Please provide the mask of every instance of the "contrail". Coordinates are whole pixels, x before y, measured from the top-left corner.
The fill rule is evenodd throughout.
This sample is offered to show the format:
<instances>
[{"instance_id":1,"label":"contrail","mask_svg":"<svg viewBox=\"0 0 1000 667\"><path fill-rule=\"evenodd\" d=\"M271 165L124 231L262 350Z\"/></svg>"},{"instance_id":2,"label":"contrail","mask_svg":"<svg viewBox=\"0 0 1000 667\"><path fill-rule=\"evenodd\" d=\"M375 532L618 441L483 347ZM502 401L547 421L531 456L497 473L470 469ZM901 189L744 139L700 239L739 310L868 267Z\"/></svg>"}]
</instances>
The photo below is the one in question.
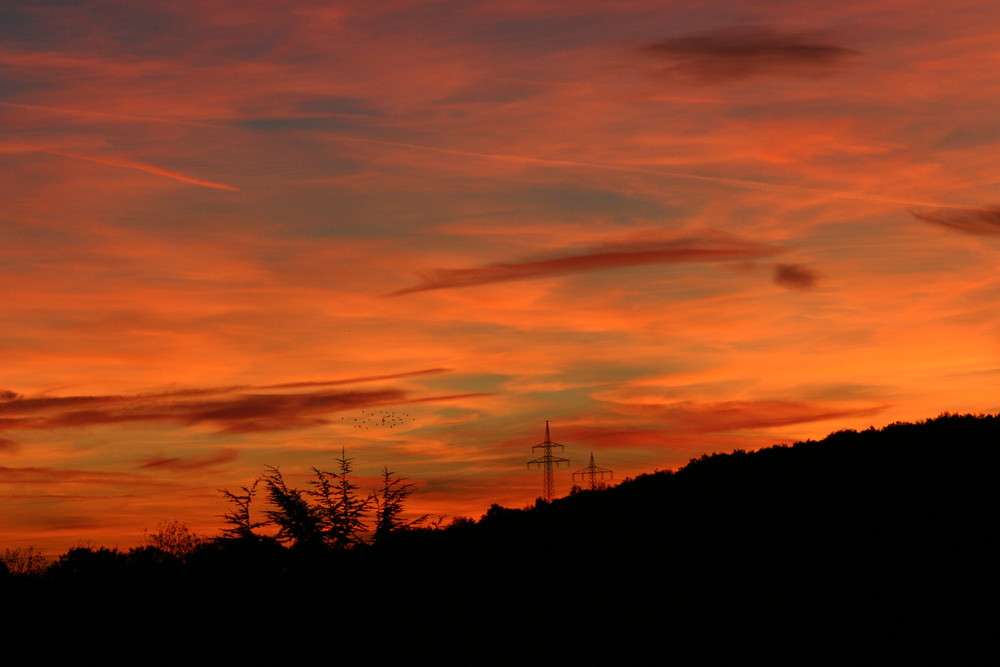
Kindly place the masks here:
<instances>
[{"instance_id":1,"label":"contrail","mask_svg":"<svg viewBox=\"0 0 1000 667\"><path fill-rule=\"evenodd\" d=\"M458 156L500 161L623 172L715 183L739 188L798 194L806 194L841 199L923 207L960 209L980 211L992 209L980 206L922 201L794 185L788 185L743 179L703 175L605 163L544 158L507 154L485 153L394 141L333 135L331 139L335 141L365 143L400 147Z\"/></svg>"},{"instance_id":2,"label":"contrail","mask_svg":"<svg viewBox=\"0 0 1000 667\"><path fill-rule=\"evenodd\" d=\"M149 116L144 116L75 109L58 108L8 102L0 102L1 106L66 115L92 117L131 121L160 123L202 127L220 127L208 123Z\"/></svg>"},{"instance_id":3,"label":"contrail","mask_svg":"<svg viewBox=\"0 0 1000 667\"><path fill-rule=\"evenodd\" d=\"M173 179L179 181L208 188L230 191L239 191L239 188L225 184L202 180L176 173L156 166L115 159L101 158L45 149L36 149L40 152L65 157L83 160L114 167L133 169Z\"/></svg>"}]
</instances>

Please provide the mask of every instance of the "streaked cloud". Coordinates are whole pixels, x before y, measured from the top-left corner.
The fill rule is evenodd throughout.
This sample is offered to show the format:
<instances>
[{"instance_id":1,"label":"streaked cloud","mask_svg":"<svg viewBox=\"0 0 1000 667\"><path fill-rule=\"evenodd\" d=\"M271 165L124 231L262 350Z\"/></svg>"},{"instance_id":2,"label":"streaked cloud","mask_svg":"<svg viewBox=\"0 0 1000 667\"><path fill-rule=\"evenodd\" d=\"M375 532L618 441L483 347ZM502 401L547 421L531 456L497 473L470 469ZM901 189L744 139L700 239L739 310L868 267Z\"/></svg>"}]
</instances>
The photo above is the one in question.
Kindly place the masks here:
<instances>
[{"instance_id":1,"label":"streaked cloud","mask_svg":"<svg viewBox=\"0 0 1000 667\"><path fill-rule=\"evenodd\" d=\"M61 484L112 486L165 487L173 484L149 479L148 477L133 473L112 472L36 466L18 467L0 466L0 484L36 484L40 485Z\"/></svg>"},{"instance_id":2,"label":"streaked cloud","mask_svg":"<svg viewBox=\"0 0 1000 667\"><path fill-rule=\"evenodd\" d=\"M101 111L76 109L56 108L44 106L23 104L8 102L0 102L0 107L4 107L32 112L38 112L103 120L116 121L161 123L195 127L214 127L208 123L177 119L164 118L152 116L141 116L125 114L112 113Z\"/></svg>"},{"instance_id":3,"label":"streaked cloud","mask_svg":"<svg viewBox=\"0 0 1000 667\"><path fill-rule=\"evenodd\" d=\"M238 192L239 188L226 184L196 178L168 170L157 166L129 161L116 158L99 157L83 155L61 151L49 150L41 150L40 152L58 156L82 160L113 167L137 170L189 184L212 189Z\"/></svg>"},{"instance_id":4,"label":"streaked cloud","mask_svg":"<svg viewBox=\"0 0 1000 667\"><path fill-rule=\"evenodd\" d=\"M154 457L142 460L137 468L142 469L161 469L181 472L210 467L234 461L238 458L238 452L233 449L221 449L214 452L197 456L185 457Z\"/></svg>"},{"instance_id":5,"label":"streaked cloud","mask_svg":"<svg viewBox=\"0 0 1000 667\"><path fill-rule=\"evenodd\" d=\"M44 430L102 425L150 422L171 422L187 425L209 424L224 433L262 432L331 424L330 415L339 412L377 406L407 403L445 401L466 397L474 394L414 396L409 391L392 387L363 391L339 391L323 390L293 393L278 391L284 389L362 382L437 373L439 368L426 371L322 382L295 382L255 387L197 388L150 394L49 397L15 397L0 403L0 431L19 429ZM154 467L166 463L153 461Z\"/></svg>"},{"instance_id":6,"label":"streaked cloud","mask_svg":"<svg viewBox=\"0 0 1000 667\"><path fill-rule=\"evenodd\" d=\"M944 208L923 210L919 209L910 210L913 216L922 221L946 227L964 233L976 235L1000 235L1000 207L977 209Z\"/></svg>"},{"instance_id":7,"label":"streaked cloud","mask_svg":"<svg viewBox=\"0 0 1000 667\"><path fill-rule=\"evenodd\" d=\"M417 292L541 278L647 265L693 262L711 262L752 259L781 253L782 249L775 246L757 243L724 235L712 235L671 239L653 238L609 243L580 250L567 250L560 254L538 259L494 264L468 269L439 269L426 274L422 283L394 292L389 296L397 296Z\"/></svg>"},{"instance_id":8,"label":"streaked cloud","mask_svg":"<svg viewBox=\"0 0 1000 667\"><path fill-rule=\"evenodd\" d=\"M626 410L657 418L666 426L691 432L708 433L767 428L853 417L865 417L877 414L887 409L888 405L847 406L794 400L748 400L711 403L685 401L662 405L627 406Z\"/></svg>"},{"instance_id":9,"label":"streaked cloud","mask_svg":"<svg viewBox=\"0 0 1000 667\"><path fill-rule=\"evenodd\" d=\"M415 371L379 375L355 377L345 379L295 382L266 385L259 385L258 389L285 389L318 386L329 386L370 382L393 379L400 379L448 373L449 369L445 368L431 368Z\"/></svg>"},{"instance_id":10,"label":"streaked cloud","mask_svg":"<svg viewBox=\"0 0 1000 667\"><path fill-rule=\"evenodd\" d=\"M826 42L819 37L799 32L788 32L765 26L744 26L718 29L663 39L643 46L641 50L645 54L664 59L672 63L668 72L690 77L708 83L742 80L772 74L812 75L831 71L846 64L859 53L854 50Z\"/></svg>"}]
</instances>

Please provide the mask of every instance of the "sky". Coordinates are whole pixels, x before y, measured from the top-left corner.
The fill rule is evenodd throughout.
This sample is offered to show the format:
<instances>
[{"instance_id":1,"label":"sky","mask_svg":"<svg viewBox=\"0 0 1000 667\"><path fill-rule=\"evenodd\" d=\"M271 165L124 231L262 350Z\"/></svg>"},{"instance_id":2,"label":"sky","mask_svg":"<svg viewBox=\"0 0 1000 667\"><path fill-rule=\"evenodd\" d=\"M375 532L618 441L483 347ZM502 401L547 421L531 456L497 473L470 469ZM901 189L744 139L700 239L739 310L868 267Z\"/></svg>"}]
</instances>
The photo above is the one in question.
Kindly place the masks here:
<instances>
[{"instance_id":1,"label":"sky","mask_svg":"<svg viewBox=\"0 0 1000 667\"><path fill-rule=\"evenodd\" d=\"M416 484L413 513L478 518L492 503L523 508L542 493L541 472L527 469L548 421L567 464L555 474L556 495L564 495L592 455L615 479L676 467L701 454L763 447L952 412L998 413L1000 258L1000 84L1000 7L995 2L730 0L527 1L9 1L0 6L0 510L0 547L35 546L52 555L81 543L130 548L161 521L182 521L201 533L217 535L228 507L219 489L237 490L273 465L298 487L345 453L363 490L375 487L383 466Z\"/></svg>"}]
</instances>

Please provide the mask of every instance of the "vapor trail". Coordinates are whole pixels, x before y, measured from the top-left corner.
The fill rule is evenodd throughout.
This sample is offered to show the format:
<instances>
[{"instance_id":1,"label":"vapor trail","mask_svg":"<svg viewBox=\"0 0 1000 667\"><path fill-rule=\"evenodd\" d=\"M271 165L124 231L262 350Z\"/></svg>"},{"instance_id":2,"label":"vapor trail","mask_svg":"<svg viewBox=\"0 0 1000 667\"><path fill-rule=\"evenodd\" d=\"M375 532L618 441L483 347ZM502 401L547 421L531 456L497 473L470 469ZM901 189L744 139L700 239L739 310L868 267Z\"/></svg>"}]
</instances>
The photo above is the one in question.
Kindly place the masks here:
<instances>
[{"instance_id":1,"label":"vapor trail","mask_svg":"<svg viewBox=\"0 0 1000 667\"><path fill-rule=\"evenodd\" d=\"M138 122L149 122L201 127L219 127L208 123L150 116L144 116L75 109L71 109L7 102L0 102L0 106L65 115L91 117Z\"/></svg>"},{"instance_id":2,"label":"vapor trail","mask_svg":"<svg viewBox=\"0 0 1000 667\"><path fill-rule=\"evenodd\" d=\"M239 188L225 184L202 180L187 176L155 166L127 161L93 157L59 151L40 149L43 153L88 161L113 167L133 169L173 179L179 181L208 188L230 191L239 191Z\"/></svg>"},{"instance_id":3,"label":"vapor trail","mask_svg":"<svg viewBox=\"0 0 1000 667\"><path fill-rule=\"evenodd\" d=\"M745 179L712 176L605 163L544 158L507 154L484 153L385 140L334 135L330 137L333 141L365 143L400 147L449 155L508 162L591 169L631 173L715 183L739 188L796 194L804 194L850 200L894 204L905 206L931 207L983 211L985 207L959 204L931 202L833 190L803 186L779 184Z\"/></svg>"}]
</instances>

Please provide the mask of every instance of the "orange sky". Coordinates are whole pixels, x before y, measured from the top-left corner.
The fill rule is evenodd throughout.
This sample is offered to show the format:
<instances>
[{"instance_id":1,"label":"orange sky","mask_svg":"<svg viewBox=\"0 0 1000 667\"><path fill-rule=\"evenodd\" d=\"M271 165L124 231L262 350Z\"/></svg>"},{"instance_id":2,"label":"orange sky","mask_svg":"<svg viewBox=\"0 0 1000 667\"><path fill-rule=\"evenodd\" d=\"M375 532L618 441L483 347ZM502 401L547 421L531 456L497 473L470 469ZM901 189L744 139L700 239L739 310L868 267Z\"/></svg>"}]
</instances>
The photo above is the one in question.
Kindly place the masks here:
<instances>
[{"instance_id":1,"label":"orange sky","mask_svg":"<svg viewBox=\"0 0 1000 667\"><path fill-rule=\"evenodd\" d=\"M53 555L82 541L128 549L160 521L176 519L213 534L226 507L218 488L235 489L272 464L303 485L310 466L330 467L343 446L367 489L385 466L419 484L413 511L477 517L493 502L520 508L541 494L541 477L525 468L548 420L570 463L555 480L560 495L590 455L621 477L684 464L693 455L821 437L831 431L960 412L1000 412L996 265L1000 251L998 145L1000 7L988 2L844 2L820 8L813 2L453 2L81 2L70 5L13 1L0 7L0 166L0 278L5 286L0 321L0 547L34 545Z\"/></svg>"}]
</instances>

